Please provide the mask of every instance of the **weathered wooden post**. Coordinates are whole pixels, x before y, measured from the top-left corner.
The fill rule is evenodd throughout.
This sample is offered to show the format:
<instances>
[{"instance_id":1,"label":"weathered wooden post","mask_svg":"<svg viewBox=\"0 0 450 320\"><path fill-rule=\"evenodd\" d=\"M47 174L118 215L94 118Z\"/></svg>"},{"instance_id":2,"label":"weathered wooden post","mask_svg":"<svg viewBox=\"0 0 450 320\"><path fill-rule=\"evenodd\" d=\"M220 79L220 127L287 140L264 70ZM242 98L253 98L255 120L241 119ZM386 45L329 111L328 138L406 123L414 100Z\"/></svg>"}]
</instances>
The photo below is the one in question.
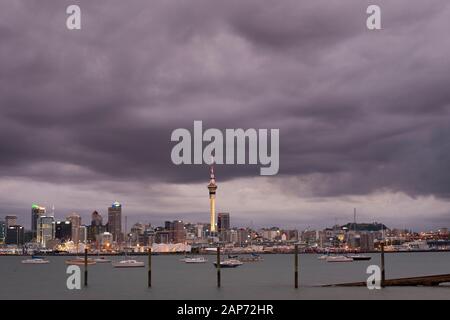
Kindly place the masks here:
<instances>
[{"instance_id":1,"label":"weathered wooden post","mask_svg":"<svg viewBox=\"0 0 450 320\"><path fill-rule=\"evenodd\" d=\"M220 254L220 247L217 247L217 263L216 267L217 269L217 287L220 288L221 286L221 278L220 261L221 263Z\"/></svg>"},{"instance_id":2,"label":"weathered wooden post","mask_svg":"<svg viewBox=\"0 0 450 320\"><path fill-rule=\"evenodd\" d=\"M295 259L294 281L294 285L297 290L298 286L298 244L295 244L294 255L295 253Z\"/></svg>"},{"instance_id":3,"label":"weathered wooden post","mask_svg":"<svg viewBox=\"0 0 450 320\"><path fill-rule=\"evenodd\" d=\"M151 256L151 246L148 250L148 287L151 287L152 286L151 281L152 265L151 266L152 261Z\"/></svg>"},{"instance_id":4,"label":"weathered wooden post","mask_svg":"<svg viewBox=\"0 0 450 320\"><path fill-rule=\"evenodd\" d=\"M384 288L385 286L385 250L385 244L383 241L381 244L381 287Z\"/></svg>"},{"instance_id":5,"label":"weathered wooden post","mask_svg":"<svg viewBox=\"0 0 450 320\"><path fill-rule=\"evenodd\" d=\"M88 286L88 250L89 249L85 248L84 263L84 285L85 287Z\"/></svg>"}]
</instances>

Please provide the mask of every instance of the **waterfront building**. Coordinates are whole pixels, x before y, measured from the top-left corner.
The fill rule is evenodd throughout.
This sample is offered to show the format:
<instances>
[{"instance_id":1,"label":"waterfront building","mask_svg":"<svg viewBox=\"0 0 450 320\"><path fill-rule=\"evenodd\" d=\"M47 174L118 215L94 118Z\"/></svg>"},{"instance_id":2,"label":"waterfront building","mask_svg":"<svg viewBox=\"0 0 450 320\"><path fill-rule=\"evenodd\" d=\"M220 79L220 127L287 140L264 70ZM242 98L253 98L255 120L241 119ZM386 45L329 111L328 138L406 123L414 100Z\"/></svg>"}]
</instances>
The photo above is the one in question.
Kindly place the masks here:
<instances>
[{"instance_id":1,"label":"waterfront building","mask_svg":"<svg viewBox=\"0 0 450 320\"><path fill-rule=\"evenodd\" d=\"M157 229L156 233L155 234L155 243L160 244L169 244L170 242L170 236L171 232L166 230Z\"/></svg>"},{"instance_id":2,"label":"waterfront building","mask_svg":"<svg viewBox=\"0 0 450 320\"><path fill-rule=\"evenodd\" d=\"M140 244L138 245L143 245L144 240L142 236L143 235L146 228L142 223L135 223L132 227L130 231L130 238L131 243L135 245Z\"/></svg>"},{"instance_id":3,"label":"waterfront building","mask_svg":"<svg viewBox=\"0 0 450 320\"><path fill-rule=\"evenodd\" d=\"M47 243L50 241L55 239L55 220L53 216L40 216L37 221L37 241L43 248L47 248Z\"/></svg>"},{"instance_id":4,"label":"waterfront building","mask_svg":"<svg viewBox=\"0 0 450 320\"><path fill-rule=\"evenodd\" d=\"M4 244L6 239L6 222L4 221L0 221L0 244Z\"/></svg>"},{"instance_id":5,"label":"waterfront building","mask_svg":"<svg viewBox=\"0 0 450 320\"><path fill-rule=\"evenodd\" d=\"M7 228L11 226L16 226L17 224L17 216L13 215L9 215L5 217L6 228Z\"/></svg>"},{"instance_id":6,"label":"waterfront building","mask_svg":"<svg viewBox=\"0 0 450 320\"><path fill-rule=\"evenodd\" d=\"M118 202L114 202L112 206L108 208L108 230L113 236L113 240L116 242L121 242L123 238L122 233L122 205Z\"/></svg>"},{"instance_id":7,"label":"waterfront building","mask_svg":"<svg viewBox=\"0 0 450 320\"><path fill-rule=\"evenodd\" d=\"M210 207L210 223L211 227L210 229L210 233L213 234L216 232L216 222L215 203L217 186L215 177L214 168L214 163L212 163L210 167L210 182L207 187L209 191Z\"/></svg>"},{"instance_id":8,"label":"waterfront building","mask_svg":"<svg viewBox=\"0 0 450 320\"><path fill-rule=\"evenodd\" d=\"M78 244L80 240L80 232L81 222L81 218L78 214L74 213L73 213L67 217L66 216L66 220L70 222L71 224L72 229L71 234L71 240L76 244Z\"/></svg>"},{"instance_id":9,"label":"waterfront building","mask_svg":"<svg viewBox=\"0 0 450 320\"><path fill-rule=\"evenodd\" d=\"M37 224L38 218L45 215L46 214L46 210L45 208L35 204L33 204L31 210L31 227L32 235L33 239L37 238Z\"/></svg>"},{"instance_id":10,"label":"waterfront building","mask_svg":"<svg viewBox=\"0 0 450 320\"><path fill-rule=\"evenodd\" d=\"M19 225L12 225L8 227L6 231L6 238L5 243L8 245L15 245L20 246L24 244L24 227L23 227Z\"/></svg>"},{"instance_id":11,"label":"waterfront building","mask_svg":"<svg viewBox=\"0 0 450 320\"><path fill-rule=\"evenodd\" d=\"M66 242L72 239L72 226L71 222L66 220L67 221L56 221L55 232L55 239L57 239L61 241L62 242Z\"/></svg>"},{"instance_id":12,"label":"waterfront building","mask_svg":"<svg viewBox=\"0 0 450 320\"><path fill-rule=\"evenodd\" d=\"M104 232L99 235L100 241L100 245L105 249L110 249L113 243L113 236L111 233L107 232Z\"/></svg>"},{"instance_id":13,"label":"waterfront building","mask_svg":"<svg viewBox=\"0 0 450 320\"><path fill-rule=\"evenodd\" d=\"M360 234L360 247L362 252L365 252L374 251L374 246L375 240L374 233L370 232L365 232Z\"/></svg>"}]
</instances>

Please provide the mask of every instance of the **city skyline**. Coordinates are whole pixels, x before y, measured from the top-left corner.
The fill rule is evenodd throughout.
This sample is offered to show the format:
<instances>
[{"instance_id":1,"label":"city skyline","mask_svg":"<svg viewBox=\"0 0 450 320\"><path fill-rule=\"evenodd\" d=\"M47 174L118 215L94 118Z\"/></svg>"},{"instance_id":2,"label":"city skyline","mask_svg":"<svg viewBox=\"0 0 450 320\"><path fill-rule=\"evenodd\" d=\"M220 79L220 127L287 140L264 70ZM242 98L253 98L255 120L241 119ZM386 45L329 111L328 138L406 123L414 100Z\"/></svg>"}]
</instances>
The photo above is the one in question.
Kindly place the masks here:
<instances>
[{"instance_id":1,"label":"city skyline","mask_svg":"<svg viewBox=\"0 0 450 320\"><path fill-rule=\"evenodd\" d=\"M116 199L124 204L124 213L131 222L173 220L207 221L209 206L205 193L205 166L172 165L170 134L175 128L189 128L196 119L209 128L280 128L280 167L278 176L260 178L258 165L216 165L216 173L221 185L216 212L230 212L237 225L276 225L295 228L324 227L334 221L351 222L353 207L357 208L360 221L379 221L398 228L435 229L450 225L450 173L447 169L450 158L450 96L448 91L450 43L448 39L450 5L447 0L415 1L378 1L384 12L382 30L370 33L365 26L367 4L354 0L343 3L286 1L270 8L255 0L244 3L234 0L219 4L204 0L176 4L161 0L126 3L116 0L78 1L83 10L83 29L69 32L65 24L65 5L49 1L16 0L14 4L0 3L0 69L0 216L15 215L29 228L30 204L37 203L55 210L64 217L75 211L85 219L95 210L106 216L107 205Z\"/></svg>"}]
</instances>

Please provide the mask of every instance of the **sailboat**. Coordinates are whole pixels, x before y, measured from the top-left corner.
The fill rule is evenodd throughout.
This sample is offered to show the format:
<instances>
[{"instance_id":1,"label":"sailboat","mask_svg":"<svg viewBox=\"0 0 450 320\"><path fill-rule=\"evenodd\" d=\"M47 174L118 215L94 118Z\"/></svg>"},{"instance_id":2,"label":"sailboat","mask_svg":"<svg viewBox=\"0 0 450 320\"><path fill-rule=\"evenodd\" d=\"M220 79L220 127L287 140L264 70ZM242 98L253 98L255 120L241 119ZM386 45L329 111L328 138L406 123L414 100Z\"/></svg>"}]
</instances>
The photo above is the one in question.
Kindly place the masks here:
<instances>
[{"instance_id":1,"label":"sailboat","mask_svg":"<svg viewBox=\"0 0 450 320\"><path fill-rule=\"evenodd\" d=\"M116 268L140 268L145 266L145 263L132 259L127 259L127 250L125 250L125 259L118 262L112 263L113 267ZM130 245L131 247L131 242Z\"/></svg>"}]
</instances>

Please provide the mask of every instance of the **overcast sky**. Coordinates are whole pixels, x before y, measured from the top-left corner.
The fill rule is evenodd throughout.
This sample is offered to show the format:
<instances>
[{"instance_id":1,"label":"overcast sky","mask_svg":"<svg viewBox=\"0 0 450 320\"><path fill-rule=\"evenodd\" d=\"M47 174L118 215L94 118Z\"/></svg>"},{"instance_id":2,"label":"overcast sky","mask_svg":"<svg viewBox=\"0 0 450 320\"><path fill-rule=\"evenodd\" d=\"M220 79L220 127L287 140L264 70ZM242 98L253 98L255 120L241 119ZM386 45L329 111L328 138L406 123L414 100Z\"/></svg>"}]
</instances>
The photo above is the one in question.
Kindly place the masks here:
<instances>
[{"instance_id":1,"label":"overcast sky","mask_svg":"<svg viewBox=\"0 0 450 320\"><path fill-rule=\"evenodd\" d=\"M63 218L74 210L82 215L86 224L91 211L97 210L106 218L107 207L116 200L121 202L130 224L138 221L159 224L165 220L208 221L208 166L174 166L171 161L171 132L178 127L192 129L194 120L202 120L204 128L280 128L280 173L273 177L259 177L259 166L217 166L217 209L230 213L234 226L324 227L353 220L353 208L357 208L359 221L381 221L392 227L427 228L450 227L450 36L450 3L446 0L414 0L376 1L382 8L382 31L366 30L366 7L373 2L357 0L302 1L234 0L221 1L199 0L111 0L81 1L33 0L0 0L0 218L8 214L18 215L20 224L29 227L32 202L56 209L56 218ZM66 28L66 6L79 3L82 11L82 30L70 31Z\"/></svg>"}]
</instances>

